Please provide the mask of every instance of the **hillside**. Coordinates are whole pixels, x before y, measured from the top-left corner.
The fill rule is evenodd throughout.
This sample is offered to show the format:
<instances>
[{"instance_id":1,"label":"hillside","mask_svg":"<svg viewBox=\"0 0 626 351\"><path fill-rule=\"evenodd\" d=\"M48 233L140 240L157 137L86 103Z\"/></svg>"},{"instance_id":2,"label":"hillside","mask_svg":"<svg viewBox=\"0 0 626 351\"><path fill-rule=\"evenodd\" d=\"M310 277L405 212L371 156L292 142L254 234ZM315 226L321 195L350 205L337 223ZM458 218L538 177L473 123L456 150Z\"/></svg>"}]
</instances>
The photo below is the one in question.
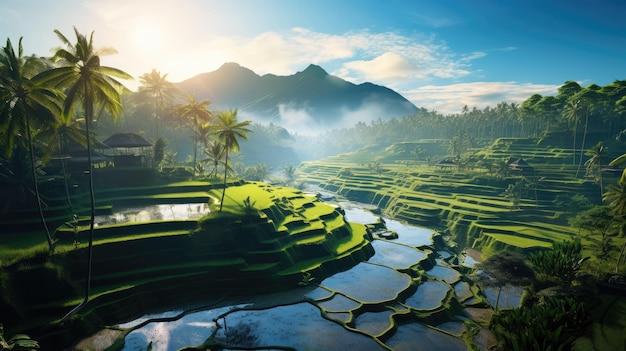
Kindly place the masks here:
<instances>
[{"instance_id":1,"label":"hillside","mask_svg":"<svg viewBox=\"0 0 626 351\"><path fill-rule=\"evenodd\" d=\"M203 99L208 98L213 102L212 108L219 109L238 108L241 116L260 122L272 122L287 128L294 132L306 132L298 128L321 128L350 127L357 122L398 117L415 114L418 110L413 104L396 92L388 88L370 83L354 84L329 74L321 67L311 64L305 70L289 76L279 76L271 74L260 76L251 70L236 63L226 63L216 71L200 74L177 85L187 93Z\"/></svg>"}]
</instances>

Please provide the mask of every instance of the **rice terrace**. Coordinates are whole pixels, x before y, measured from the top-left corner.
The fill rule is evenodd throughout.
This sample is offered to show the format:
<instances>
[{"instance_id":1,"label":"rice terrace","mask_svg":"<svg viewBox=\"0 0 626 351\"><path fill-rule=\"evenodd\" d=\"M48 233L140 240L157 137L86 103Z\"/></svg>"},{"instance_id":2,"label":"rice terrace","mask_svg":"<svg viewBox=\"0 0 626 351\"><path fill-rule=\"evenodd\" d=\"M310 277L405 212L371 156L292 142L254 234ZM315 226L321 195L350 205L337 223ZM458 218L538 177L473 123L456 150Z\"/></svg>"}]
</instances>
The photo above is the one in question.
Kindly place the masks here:
<instances>
[{"instance_id":1,"label":"rice terrace","mask_svg":"<svg viewBox=\"0 0 626 351\"><path fill-rule=\"evenodd\" d=\"M56 46L48 57L24 53L30 37L7 38L0 54L0 350L124 351L311 350L626 350L626 79L597 83L569 77L550 87L529 84L521 91L483 93L482 98L503 98L485 107L464 106L449 113L415 105L421 96L425 105L430 101L424 89L406 87L384 68L427 79L408 68L430 63L430 79L478 74L469 61L518 48L476 52L450 63L454 54L441 54L423 62L412 62L406 50L423 37L402 32L351 31L332 38L295 26L288 39L270 31L242 45L239 52L264 57L258 42L300 49L290 58L305 68L293 74L258 73L235 62L222 63L219 68L174 82L158 69L130 74L108 58L116 49L95 46L103 33L52 29ZM348 62L328 73L320 64L383 48L390 51ZM471 86L476 96L485 86L448 82L460 95L444 103L470 98L459 91ZM76 3L90 11L123 17L106 5ZM134 44L147 53L160 45L145 35ZM423 41L420 53L443 49L431 40ZM234 51L238 39L222 33ZM394 89L359 79L387 81ZM306 51L311 57L303 64L297 57ZM364 11L383 10L368 2ZM328 60L315 50L339 56Z\"/></svg>"}]
</instances>

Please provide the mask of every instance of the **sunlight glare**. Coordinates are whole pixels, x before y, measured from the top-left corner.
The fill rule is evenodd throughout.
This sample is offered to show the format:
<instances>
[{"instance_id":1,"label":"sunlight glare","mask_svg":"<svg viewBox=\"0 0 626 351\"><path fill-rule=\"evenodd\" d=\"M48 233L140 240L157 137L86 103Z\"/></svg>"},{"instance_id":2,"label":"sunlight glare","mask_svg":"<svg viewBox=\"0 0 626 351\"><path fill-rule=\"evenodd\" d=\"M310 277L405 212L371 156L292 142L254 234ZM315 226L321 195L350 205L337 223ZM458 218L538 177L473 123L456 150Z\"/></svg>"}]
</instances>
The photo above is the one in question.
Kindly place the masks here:
<instances>
[{"instance_id":1,"label":"sunlight glare","mask_svg":"<svg viewBox=\"0 0 626 351\"><path fill-rule=\"evenodd\" d=\"M162 38L159 28L155 25L147 23L139 23L136 28L134 32L134 39L138 49L145 51L154 51L158 49L160 45Z\"/></svg>"}]
</instances>

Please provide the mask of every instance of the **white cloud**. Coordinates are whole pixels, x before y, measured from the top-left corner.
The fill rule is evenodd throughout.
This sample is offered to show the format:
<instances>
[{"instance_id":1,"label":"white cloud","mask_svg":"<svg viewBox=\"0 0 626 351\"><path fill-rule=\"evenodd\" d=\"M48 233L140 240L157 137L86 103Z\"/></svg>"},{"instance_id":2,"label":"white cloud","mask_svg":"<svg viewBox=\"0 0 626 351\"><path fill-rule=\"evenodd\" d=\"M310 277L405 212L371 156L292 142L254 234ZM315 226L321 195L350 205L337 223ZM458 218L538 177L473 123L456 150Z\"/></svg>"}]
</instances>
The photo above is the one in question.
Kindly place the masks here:
<instances>
[{"instance_id":1,"label":"white cloud","mask_svg":"<svg viewBox=\"0 0 626 351\"><path fill-rule=\"evenodd\" d=\"M436 85L429 85L403 92L403 95L417 106L426 108L444 114L459 113L466 104L470 109L474 107L482 109L488 106L494 107L501 102L509 102L521 103L533 94L548 95L556 95L559 85L547 85L526 83L508 82L474 82L470 83L465 83L435 86Z\"/></svg>"}]
</instances>

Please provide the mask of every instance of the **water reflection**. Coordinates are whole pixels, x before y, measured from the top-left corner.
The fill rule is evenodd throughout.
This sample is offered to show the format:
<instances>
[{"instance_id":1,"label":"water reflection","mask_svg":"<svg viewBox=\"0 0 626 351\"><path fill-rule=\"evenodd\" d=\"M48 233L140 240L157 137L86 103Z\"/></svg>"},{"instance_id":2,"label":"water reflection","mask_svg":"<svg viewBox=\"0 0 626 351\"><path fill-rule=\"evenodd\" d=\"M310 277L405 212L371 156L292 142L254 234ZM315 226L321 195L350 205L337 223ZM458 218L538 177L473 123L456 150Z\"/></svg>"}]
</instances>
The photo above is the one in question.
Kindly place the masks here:
<instances>
[{"instance_id":1,"label":"water reflection","mask_svg":"<svg viewBox=\"0 0 626 351\"><path fill-rule=\"evenodd\" d=\"M114 214L95 216L95 225L125 224L123 223L138 223L165 220L180 220L197 219L202 217L210 212L208 203L189 203L187 204L164 204L148 206L126 208L119 210L115 210Z\"/></svg>"},{"instance_id":2,"label":"water reflection","mask_svg":"<svg viewBox=\"0 0 626 351\"><path fill-rule=\"evenodd\" d=\"M418 286L414 294L404 300L405 293L414 286L413 278L403 272L425 260L434 252L445 254L435 250L431 238L434 231L383 218L388 228L398 233L399 238L393 241L373 240L375 253L368 262L361 262L348 270L323 279L318 286L299 296L306 301L296 301L271 304L274 298L266 297L268 309L235 309L236 305L191 313L175 321L149 323L127 335L123 351L138 350L145 351L148 343L152 342L152 351L171 351L202 344L214 332L216 341L235 349L239 347L256 348L266 345L273 345L301 350L385 350L389 348L396 350L467 350L462 340L418 322L399 325L385 346L376 338L388 332L394 322L393 313L409 314L411 310L428 311L441 306L446 297L454 291L459 300L470 301L474 296L467 282L460 282L460 272L438 264L425 273L438 280L425 281ZM125 210L103 219L116 223L161 220L182 220L200 217L209 212L206 204L186 204L182 205L159 205ZM341 203L349 221L365 224L376 223L380 217L358 205ZM454 318L436 327L459 336L464 330L462 322ZM123 328L131 328L145 322L150 318L172 317L181 311L174 311L145 317L119 326ZM353 322L357 333L342 325Z\"/></svg>"}]
</instances>

